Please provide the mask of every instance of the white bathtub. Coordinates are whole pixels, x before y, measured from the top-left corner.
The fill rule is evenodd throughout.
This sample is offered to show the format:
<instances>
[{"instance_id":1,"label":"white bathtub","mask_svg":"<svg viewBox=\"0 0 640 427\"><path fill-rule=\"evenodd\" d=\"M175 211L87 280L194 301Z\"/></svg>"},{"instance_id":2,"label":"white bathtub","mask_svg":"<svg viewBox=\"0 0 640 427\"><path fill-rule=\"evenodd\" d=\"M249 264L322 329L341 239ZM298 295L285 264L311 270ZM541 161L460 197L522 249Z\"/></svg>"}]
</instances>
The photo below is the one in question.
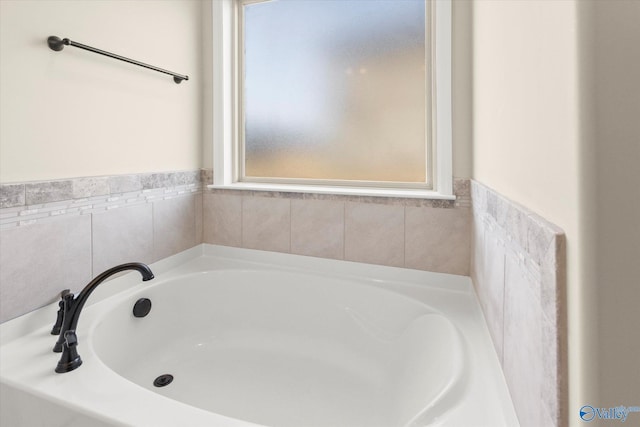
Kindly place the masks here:
<instances>
[{"instance_id":1,"label":"white bathtub","mask_svg":"<svg viewBox=\"0 0 640 427\"><path fill-rule=\"evenodd\" d=\"M136 272L105 283L88 299L94 303L84 309L78 325L79 352L85 362L77 370L60 375L53 372L59 355L50 352L55 339L49 332L57 304L1 325L0 374L2 401L0 424L10 426L91 426L121 425L157 427L170 426L376 427L407 426L513 426L517 423L504 381L469 279L465 277L232 248L203 245L151 266L157 279L143 283ZM134 318L131 308L140 297L153 301L148 317ZM154 378L171 373L174 381L163 387L153 386Z\"/></svg>"}]
</instances>

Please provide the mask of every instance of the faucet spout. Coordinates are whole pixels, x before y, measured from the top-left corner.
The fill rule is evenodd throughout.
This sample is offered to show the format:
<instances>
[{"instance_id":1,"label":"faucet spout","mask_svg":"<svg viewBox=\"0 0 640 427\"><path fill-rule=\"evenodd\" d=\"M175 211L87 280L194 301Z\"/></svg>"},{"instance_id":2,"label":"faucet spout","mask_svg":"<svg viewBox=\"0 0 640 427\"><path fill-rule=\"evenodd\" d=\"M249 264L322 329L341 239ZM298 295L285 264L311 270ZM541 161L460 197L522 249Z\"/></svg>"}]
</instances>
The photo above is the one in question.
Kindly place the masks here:
<instances>
[{"instance_id":1,"label":"faucet spout","mask_svg":"<svg viewBox=\"0 0 640 427\"><path fill-rule=\"evenodd\" d=\"M153 279L154 275L150 269L146 264L134 262L119 265L105 271L96 277L76 296L70 293L62 293L63 315L62 324L59 337L53 350L55 352L63 352L62 356L55 371L59 373L68 372L75 369L81 365L82 361L76 350L77 344L76 330L80 314L90 294L104 281L111 276L120 272L128 270L137 270L142 276L144 282Z\"/></svg>"}]
</instances>

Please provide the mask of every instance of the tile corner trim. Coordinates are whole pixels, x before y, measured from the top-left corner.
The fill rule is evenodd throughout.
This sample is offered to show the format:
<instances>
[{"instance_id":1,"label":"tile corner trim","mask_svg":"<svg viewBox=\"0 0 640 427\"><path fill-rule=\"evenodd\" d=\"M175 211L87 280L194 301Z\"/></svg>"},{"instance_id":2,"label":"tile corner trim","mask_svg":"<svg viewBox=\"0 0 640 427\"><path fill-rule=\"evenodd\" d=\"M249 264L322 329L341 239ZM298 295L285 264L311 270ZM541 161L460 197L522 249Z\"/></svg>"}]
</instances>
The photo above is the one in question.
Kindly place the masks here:
<instances>
[{"instance_id":1,"label":"tile corner trim","mask_svg":"<svg viewBox=\"0 0 640 427\"><path fill-rule=\"evenodd\" d=\"M493 341L500 360L518 417L534 425L541 425L542 419L530 420L531 414L546 414L556 427L568 424L567 405L568 399L567 372L566 265L565 235L562 229L534 212L475 180L471 180L470 187L472 202L472 244L471 277ZM542 399L530 399L531 394L538 394Z\"/></svg>"}]
</instances>

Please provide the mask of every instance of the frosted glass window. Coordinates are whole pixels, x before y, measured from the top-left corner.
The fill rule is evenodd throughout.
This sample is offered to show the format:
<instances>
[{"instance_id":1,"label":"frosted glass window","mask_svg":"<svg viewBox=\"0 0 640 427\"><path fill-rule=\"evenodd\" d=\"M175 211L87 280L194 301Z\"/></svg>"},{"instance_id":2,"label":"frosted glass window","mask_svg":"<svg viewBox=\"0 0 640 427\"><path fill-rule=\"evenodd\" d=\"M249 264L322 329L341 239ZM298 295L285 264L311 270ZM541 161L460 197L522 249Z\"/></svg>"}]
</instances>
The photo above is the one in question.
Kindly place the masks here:
<instances>
[{"instance_id":1,"label":"frosted glass window","mask_svg":"<svg viewBox=\"0 0 640 427\"><path fill-rule=\"evenodd\" d=\"M278 0L243 4L242 61L244 78L242 84L244 149L241 158L245 178L297 178L325 180L425 183L427 176L427 145L425 141L427 116L425 0Z\"/></svg>"}]
</instances>

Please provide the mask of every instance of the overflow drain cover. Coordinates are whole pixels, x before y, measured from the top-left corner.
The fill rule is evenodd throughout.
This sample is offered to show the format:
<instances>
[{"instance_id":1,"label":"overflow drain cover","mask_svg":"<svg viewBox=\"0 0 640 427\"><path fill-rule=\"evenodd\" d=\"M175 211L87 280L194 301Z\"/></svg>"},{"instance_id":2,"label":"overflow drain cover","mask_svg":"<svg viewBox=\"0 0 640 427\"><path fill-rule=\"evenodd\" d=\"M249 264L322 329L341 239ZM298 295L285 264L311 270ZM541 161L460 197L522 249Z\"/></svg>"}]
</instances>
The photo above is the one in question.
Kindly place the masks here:
<instances>
[{"instance_id":1,"label":"overflow drain cover","mask_svg":"<svg viewBox=\"0 0 640 427\"><path fill-rule=\"evenodd\" d=\"M154 386L159 387L163 387L169 385L173 380L173 376L169 374L164 374L159 376L153 381Z\"/></svg>"},{"instance_id":2,"label":"overflow drain cover","mask_svg":"<svg viewBox=\"0 0 640 427\"><path fill-rule=\"evenodd\" d=\"M144 317L148 315L151 309L152 305L151 301L147 298L140 298L135 304L133 308L133 312L134 316L139 318Z\"/></svg>"}]
</instances>

